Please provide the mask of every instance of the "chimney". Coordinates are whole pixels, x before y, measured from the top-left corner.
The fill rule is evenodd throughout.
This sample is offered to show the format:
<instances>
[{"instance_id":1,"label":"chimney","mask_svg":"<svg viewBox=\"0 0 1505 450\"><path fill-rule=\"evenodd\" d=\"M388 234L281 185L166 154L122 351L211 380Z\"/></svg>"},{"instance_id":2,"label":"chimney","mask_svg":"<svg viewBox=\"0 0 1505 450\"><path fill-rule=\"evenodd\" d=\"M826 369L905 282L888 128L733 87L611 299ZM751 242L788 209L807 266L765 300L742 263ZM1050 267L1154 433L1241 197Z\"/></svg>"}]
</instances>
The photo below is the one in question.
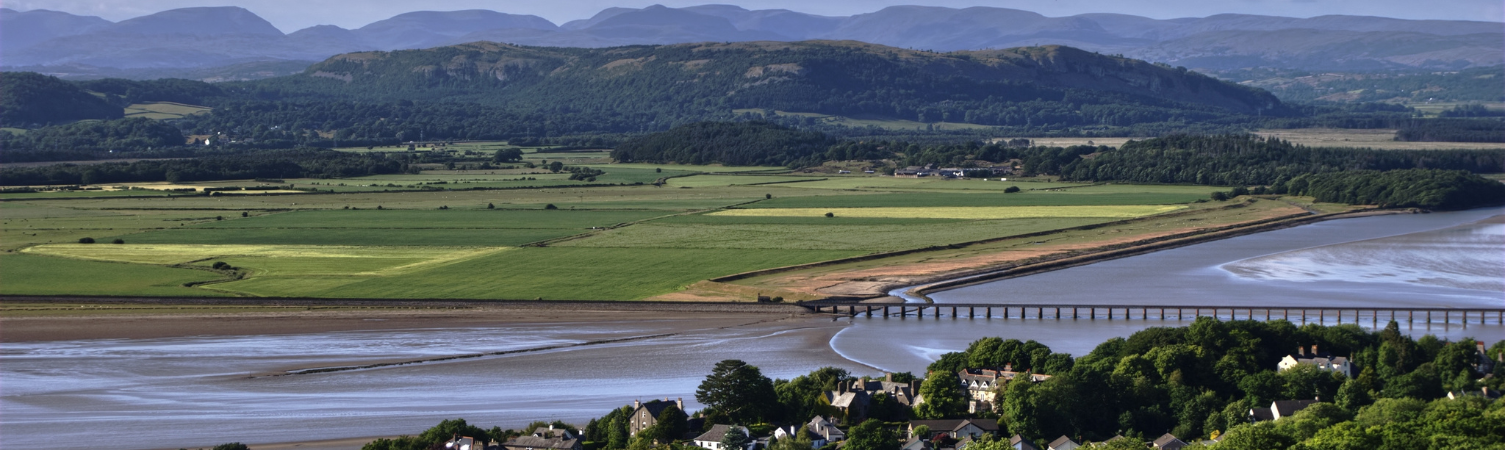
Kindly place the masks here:
<instances>
[{"instance_id":1,"label":"chimney","mask_svg":"<svg viewBox=\"0 0 1505 450\"><path fill-rule=\"evenodd\" d=\"M893 380L893 374L886 371L885 376L885 381L888 382L892 382Z\"/></svg>"},{"instance_id":2,"label":"chimney","mask_svg":"<svg viewBox=\"0 0 1505 450\"><path fill-rule=\"evenodd\" d=\"M1319 353L1319 349L1318 345L1314 344L1311 347L1311 352L1313 357L1317 357Z\"/></svg>"},{"instance_id":3,"label":"chimney","mask_svg":"<svg viewBox=\"0 0 1505 450\"><path fill-rule=\"evenodd\" d=\"M682 397L676 399L676 407L682 411L685 409L684 408Z\"/></svg>"},{"instance_id":4,"label":"chimney","mask_svg":"<svg viewBox=\"0 0 1505 450\"><path fill-rule=\"evenodd\" d=\"M1011 363L1007 363L1004 369L1005 372L1012 372L1012 365Z\"/></svg>"},{"instance_id":5,"label":"chimney","mask_svg":"<svg viewBox=\"0 0 1505 450\"><path fill-rule=\"evenodd\" d=\"M554 430L554 425L552 424L549 425L549 429L550 431Z\"/></svg>"},{"instance_id":6,"label":"chimney","mask_svg":"<svg viewBox=\"0 0 1505 450\"><path fill-rule=\"evenodd\" d=\"M1299 345L1295 353L1296 357L1304 357L1306 356L1305 351L1305 347Z\"/></svg>"},{"instance_id":7,"label":"chimney","mask_svg":"<svg viewBox=\"0 0 1505 450\"><path fill-rule=\"evenodd\" d=\"M640 401L635 399L634 402L633 406L634 410L635 410L641 407L641 403Z\"/></svg>"}]
</instances>

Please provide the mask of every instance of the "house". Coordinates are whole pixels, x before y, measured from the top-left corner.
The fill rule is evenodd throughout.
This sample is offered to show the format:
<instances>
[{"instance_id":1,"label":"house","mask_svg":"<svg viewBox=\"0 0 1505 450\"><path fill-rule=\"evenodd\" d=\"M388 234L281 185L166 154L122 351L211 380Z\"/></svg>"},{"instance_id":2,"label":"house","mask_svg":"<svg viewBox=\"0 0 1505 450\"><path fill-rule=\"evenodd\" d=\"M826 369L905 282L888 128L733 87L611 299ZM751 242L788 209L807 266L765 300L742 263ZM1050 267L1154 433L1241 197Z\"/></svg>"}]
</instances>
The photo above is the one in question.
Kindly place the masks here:
<instances>
[{"instance_id":1,"label":"house","mask_svg":"<svg viewBox=\"0 0 1505 450\"><path fill-rule=\"evenodd\" d=\"M901 450L936 450L933 442L928 439L912 438L901 446Z\"/></svg>"},{"instance_id":2,"label":"house","mask_svg":"<svg viewBox=\"0 0 1505 450\"><path fill-rule=\"evenodd\" d=\"M943 434L952 439L977 438L984 434L997 434L999 430L996 420L980 419L948 419L946 420L914 420L909 422L907 432L910 437L921 437L927 439L935 435ZM915 431L919 426L927 426L930 431L930 436L916 436Z\"/></svg>"},{"instance_id":3,"label":"house","mask_svg":"<svg viewBox=\"0 0 1505 450\"><path fill-rule=\"evenodd\" d=\"M854 420L865 416L866 409L871 399L869 395L866 391L859 389L854 390L851 385L844 383L839 383L836 391L830 391L826 392L827 399L831 405L841 411L845 416Z\"/></svg>"},{"instance_id":4,"label":"house","mask_svg":"<svg viewBox=\"0 0 1505 450\"><path fill-rule=\"evenodd\" d=\"M773 434L773 439L781 440L797 436L797 433L804 433L805 437L811 441L811 449L817 449L831 442L823 436L811 431L805 426L792 425L792 426L776 428Z\"/></svg>"},{"instance_id":5,"label":"house","mask_svg":"<svg viewBox=\"0 0 1505 450\"><path fill-rule=\"evenodd\" d=\"M653 400L646 403L642 403L636 400L634 402L634 411L629 417L629 431L630 435L634 436L639 432L656 424L657 418L668 406L675 406L682 411L684 406L681 398L670 403L666 397L663 401Z\"/></svg>"},{"instance_id":6,"label":"house","mask_svg":"<svg viewBox=\"0 0 1505 450\"><path fill-rule=\"evenodd\" d=\"M920 381L901 383L892 381L892 374L887 374L884 380L855 380L849 383L838 384L837 390L825 392L827 400L850 420L858 420L866 415L866 410L874 395L884 393L899 403L909 407L917 406L922 401L918 395Z\"/></svg>"},{"instance_id":7,"label":"house","mask_svg":"<svg viewBox=\"0 0 1505 450\"><path fill-rule=\"evenodd\" d=\"M1283 417L1289 417L1299 411L1319 402L1318 400L1282 400L1273 402L1269 408L1251 408L1248 414L1249 422L1257 422L1269 420L1277 420Z\"/></svg>"},{"instance_id":8,"label":"house","mask_svg":"<svg viewBox=\"0 0 1505 450\"><path fill-rule=\"evenodd\" d=\"M861 390L872 396L880 392L888 395L904 405L912 407L918 405L918 394L921 381L914 381L903 383L893 381L893 375L888 373L883 380L856 380L851 383L850 390Z\"/></svg>"},{"instance_id":9,"label":"house","mask_svg":"<svg viewBox=\"0 0 1505 450\"><path fill-rule=\"evenodd\" d=\"M821 416L816 416L805 427L808 431L818 436L826 442L838 442L846 440L844 432L836 427L831 421Z\"/></svg>"},{"instance_id":10,"label":"house","mask_svg":"<svg viewBox=\"0 0 1505 450\"><path fill-rule=\"evenodd\" d=\"M1312 345L1309 352L1305 351L1305 347L1298 347L1295 354L1285 356L1278 364L1278 371L1285 371L1300 365L1313 365L1324 371L1341 373L1350 378L1356 376L1356 371L1347 357L1334 357L1329 354L1318 352L1318 345Z\"/></svg>"},{"instance_id":11,"label":"house","mask_svg":"<svg viewBox=\"0 0 1505 450\"><path fill-rule=\"evenodd\" d=\"M724 449L721 443L727 432L735 428L739 430L745 435L750 436L749 430L745 427L720 424L715 424L709 430L693 439L694 445L711 450L751 450L756 443L749 436L747 449Z\"/></svg>"},{"instance_id":12,"label":"house","mask_svg":"<svg viewBox=\"0 0 1505 450\"><path fill-rule=\"evenodd\" d=\"M1500 351L1493 359L1489 354L1483 341L1475 341L1476 351L1479 360L1473 364L1476 371L1487 374L1491 373L1497 363L1505 362L1505 350Z\"/></svg>"},{"instance_id":13,"label":"house","mask_svg":"<svg viewBox=\"0 0 1505 450\"><path fill-rule=\"evenodd\" d=\"M485 445L477 442L474 437L464 436L456 436L445 443L445 450L484 450Z\"/></svg>"},{"instance_id":14,"label":"house","mask_svg":"<svg viewBox=\"0 0 1505 450\"><path fill-rule=\"evenodd\" d=\"M500 445L502 450L583 450L582 439L565 429L557 429L552 426L546 427L540 427L534 430L531 434L515 437Z\"/></svg>"},{"instance_id":15,"label":"house","mask_svg":"<svg viewBox=\"0 0 1505 450\"><path fill-rule=\"evenodd\" d=\"M1464 397L1479 397L1491 400L1500 398L1502 394L1498 391L1491 390L1487 387L1483 387L1481 390L1473 391L1449 391L1447 397L1451 400L1455 400Z\"/></svg>"},{"instance_id":16,"label":"house","mask_svg":"<svg viewBox=\"0 0 1505 450\"><path fill-rule=\"evenodd\" d=\"M958 375L964 388L969 392L969 412L990 411L994 408L996 389L1015 379L1022 373L1013 371L1010 363L1002 370L978 368L979 369L970 368L959 371ZM1035 374L1029 374L1029 381L1034 382L1039 382L1049 379L1051 375Z\"/></svg>"},{"instance_id":17,"label":"house","mask_svg":"<svg viewBox=\"0 0 1505 450\"><path fill-rule=\"evenodd\" d=\"M1017 450L1040 450L1038 446L1028 439L1016 434L1009 439L1009 446Z\"/></svg>"},{"instance_id":18,"label":"house","mask_svg":"<svg viewBox=\"0 0 1505 450\"><path fill-rule=\"evenodd\" d=\"M1074 450L1082 446L1068 437L1064 435L1046 445L1048 450Z\"/></svg>"},{"instance_id":19,"label":"house","mask_svg":"<svg viewBox=\"0 0 1505 450\"><path fill-rule=\"evenodd\" d=\"M1151 444L1153 448L1167 450L1179 450L1188 445L1188 444L1180 440L1172 434L1166 433L1152 442Z\"/></svg>"}]
</instances>

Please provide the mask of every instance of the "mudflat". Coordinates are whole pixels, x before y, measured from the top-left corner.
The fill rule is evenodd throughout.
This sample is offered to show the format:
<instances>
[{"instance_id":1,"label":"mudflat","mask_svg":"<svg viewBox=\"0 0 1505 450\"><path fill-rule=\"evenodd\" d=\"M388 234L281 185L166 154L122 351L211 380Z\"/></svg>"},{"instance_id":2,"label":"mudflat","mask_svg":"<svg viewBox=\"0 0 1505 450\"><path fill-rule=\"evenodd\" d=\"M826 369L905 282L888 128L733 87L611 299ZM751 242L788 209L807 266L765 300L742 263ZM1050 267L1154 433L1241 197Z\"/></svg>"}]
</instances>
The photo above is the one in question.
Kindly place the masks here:
<instances>
[{"instance_id":1,"label":"mudflat","mask_svg":"<svg viewBox=\"0 0 1505 450\"><path fill-rule=\"evenodd\" d=\"M550 309L501 306L476 306L467 308L302 310L279 312L212 312L78 315L72 316L0 317L0 342L31 342L98 339L139 339L198 336L274 335L345 331L368 331L528 324L617 322L639 320L679 319L686 329L707 327L713 325L730 326L758 320L759 316L734 312L700 312Z\"/></svg>"}]
</instances>

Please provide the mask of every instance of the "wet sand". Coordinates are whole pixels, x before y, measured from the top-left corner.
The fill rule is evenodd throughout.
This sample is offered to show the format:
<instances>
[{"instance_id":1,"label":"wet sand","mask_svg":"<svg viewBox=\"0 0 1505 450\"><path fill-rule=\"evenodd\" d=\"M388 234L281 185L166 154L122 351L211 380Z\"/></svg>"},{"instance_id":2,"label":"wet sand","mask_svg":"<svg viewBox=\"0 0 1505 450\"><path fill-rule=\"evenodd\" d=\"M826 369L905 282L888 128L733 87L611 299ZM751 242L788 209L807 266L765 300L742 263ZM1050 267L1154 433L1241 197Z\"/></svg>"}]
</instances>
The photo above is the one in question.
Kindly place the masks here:
<instances>
[{"instance_id":1,"label":"wet sand","mask_svg":"<svg viewBox=\"0 0 1505 450\"><path fill-rule=\"evenodd\" d=\"M225 442L244 442L257 449L355 449L378 437L419 433L443 419L461 417L479 425L512 428L540 419L579 423L637 399L680 397L693 404L694 388L717 361L733 357L760 366L769 377L790 378L822 366L838 366L863 375L879 375L878 370L848 361L833 351L828 342L849 323L811 315L692 312L572 311L484 308L446 311L332 311L307 314L248 314L18 319L0 321L5 334L6 419L0 447L27 447L57 440L122 448L205 448ZM287 375L286 370L357 365L391 361L425 361L468 353L485 356L342 371ZM81 421L92 423L88 430L58 426Z\"/></svg>"}]
</instances>

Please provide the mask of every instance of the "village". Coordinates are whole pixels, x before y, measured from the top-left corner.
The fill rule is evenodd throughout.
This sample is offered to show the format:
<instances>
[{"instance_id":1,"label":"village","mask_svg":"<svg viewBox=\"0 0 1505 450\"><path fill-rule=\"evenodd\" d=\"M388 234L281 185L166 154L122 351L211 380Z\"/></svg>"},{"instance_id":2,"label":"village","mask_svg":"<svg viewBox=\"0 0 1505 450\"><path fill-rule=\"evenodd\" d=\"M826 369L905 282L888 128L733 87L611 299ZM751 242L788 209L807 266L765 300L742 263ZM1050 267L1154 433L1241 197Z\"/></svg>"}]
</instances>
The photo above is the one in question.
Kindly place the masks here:
<instances>
[{"instance_id":1,"label":"village","mask_svg":"<svg viewBox=\"0 0 1505 450\"><path fill-rule=\"evenodd\" d=\"M697 391L697 399L709 408L689 414L682 399L636 400L580 429L556 422L504 440L482 440L457 434L442 445L445 450L577 450L666 448L720 450L998 450L1051 450L1141 448L1177 450L1196 444L1202 446L1216 444L1224 437L1215 431L1204 439L1178 437L1168 432L1149 440L1119 434L1099 442L1063 435L1042 443L1016 433L1006 436L1000 407L1012 383L1038 384L1051 379L1052 375L1016 369L1009 363L1000 368L965 368L954 373L933 372L923 380L906 373L887 373L880 379L847 377L844 370L826 368L781 384L779 393L768 390L756 368L736 360L722 361ZM1348 380L1360 376L1350 357L1336 356L1311 344L1283 357L1274 369L1278 372L1301 370ZM810 419L788 424L772 424L762 420L738 421L758 416L750 413L772 401L789 400L796 388L823 379L830 383L815 396ZM1241 419L1248 423L1277 422L1332 399L1283 399L1248 409ZM1486 387L1476 391L1447 392L1447 399L1470 397L1497 399L1501 394ZM1478 371L1489 373L1497 361L1487 356L1483 342L1476 342Z\"/></svg>"}]
</instances>

